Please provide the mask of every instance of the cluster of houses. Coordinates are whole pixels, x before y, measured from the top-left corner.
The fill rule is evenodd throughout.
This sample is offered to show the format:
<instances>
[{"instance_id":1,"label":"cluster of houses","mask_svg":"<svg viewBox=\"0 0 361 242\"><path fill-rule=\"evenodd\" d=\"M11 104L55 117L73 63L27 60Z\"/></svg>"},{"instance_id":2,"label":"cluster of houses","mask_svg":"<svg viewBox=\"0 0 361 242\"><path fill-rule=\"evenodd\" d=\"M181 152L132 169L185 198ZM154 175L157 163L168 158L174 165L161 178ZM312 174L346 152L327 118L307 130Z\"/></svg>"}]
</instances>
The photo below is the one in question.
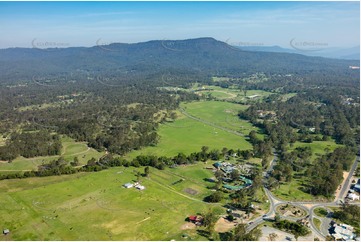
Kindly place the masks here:
<instances>
[{"instance_id":1,"label":"cluster of houses","mask_svg":"<svg viewBox=\"0 0 361 242\"><path fill-rule=\"evenodd\" d=\"M352 240L356 238L356 234L354 233L354 229L352 226L345 224L337 224L333 222L334 223L331 223L330 233L333 238L337 241L347 241Z\"/></svg>"},{"instance_id":2,"label":"cluster of houses","mask_svg":"<svg viewBox=\"0 0 361 242\"><path fill-rule=\"evenodd\" d=\"M128 189L129 188L130 188L134 187L139 190L144 190L145 188L145 186L143 186L140 184L138 183L140 182L137 182L133 184L131 183L127 183L122 186Z\"/></svg>"},{"instance_id":3,"label":"cluster of houses","mask_svg":"<svg viewBox=\"0 0 361 242\"><path fill-rule=\"evenodd\" d=\"M347 199L352 201L359 200L360 200L360 179L358 179L357 183L353 185L352 186L350 190L349 190L347 195L346 198Z\"/></svg>"},{"instance_id":4,"label":"cluster of houses","mask_svg":"<svg viewBox=\"0 0 361 242\"><path fill-rule=\"evenodd\" d=\"M242 165L235 165L228 162L222 162L218 161L212 165L218 170L220 170L224 173L224 177L222 178L224 182L231 182L230 176L233 171L236 170L241 173L240 171L248 173L250 168L245 167L240 166ZM229 190L238 190L243 189L252 185L253 181L249 179L241 175L240 174L239 179L244 183L241 185L237 185L237 186L226 184L223 185L223 187Z\"/></svg>"}]
</instances>

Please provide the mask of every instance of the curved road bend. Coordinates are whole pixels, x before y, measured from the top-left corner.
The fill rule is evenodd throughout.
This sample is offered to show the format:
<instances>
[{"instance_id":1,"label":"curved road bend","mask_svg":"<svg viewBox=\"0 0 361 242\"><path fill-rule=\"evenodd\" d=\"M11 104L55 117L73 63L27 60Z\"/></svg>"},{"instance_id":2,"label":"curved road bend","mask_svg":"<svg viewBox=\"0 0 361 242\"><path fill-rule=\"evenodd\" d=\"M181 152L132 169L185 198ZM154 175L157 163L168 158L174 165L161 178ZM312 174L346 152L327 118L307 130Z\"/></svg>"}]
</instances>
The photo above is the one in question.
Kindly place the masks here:
<instances>
[{"instance_id":1,"label":"curved road bend","mask_svg":"<svg viewBox=\"0 0 361 242\"><path fill-rule=\"evenodd\" d=\"M284 204L288 204L301 207L303 209L309 214L305 217L309 219L308 220L310 225L310 229L318 236L324 239L328 235L321 232L315 225L313 221L313 217L318 217L314 215L314 211L317 207L332 206L338 206L342 205L337 202L344 197L344 193L348 190L351 180L353 174L357 167L359 161L359 157L357 157L354 162L352 166L348 176L341 189L339 196L332 202L298 202L284 201L274 196L271 191L264 187L265 194L266 194L270 203L270 209L268 213L251 221L253 223L247 226L247 232L255 228L262 223L264 218L268 218L275 214L275 208L280 205ZM272 170L274 163L277 159L276 153L274 151L274 157L266 173ZM359 202L352 203L350 204L360 205ZM311 205L311 207L304 206L306 205ZM322 229L324 233L326 229Z\"/></svg>"}]
</instances>

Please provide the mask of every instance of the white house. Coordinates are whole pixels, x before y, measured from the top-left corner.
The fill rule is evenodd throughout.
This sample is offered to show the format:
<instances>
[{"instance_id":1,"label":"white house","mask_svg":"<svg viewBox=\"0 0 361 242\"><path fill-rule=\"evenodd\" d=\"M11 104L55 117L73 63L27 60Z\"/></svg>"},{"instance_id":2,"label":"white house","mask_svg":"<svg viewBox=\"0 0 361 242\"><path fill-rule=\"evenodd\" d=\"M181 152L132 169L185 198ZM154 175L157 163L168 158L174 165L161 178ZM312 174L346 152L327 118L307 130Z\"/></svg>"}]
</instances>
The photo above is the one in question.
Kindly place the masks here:
<instances>
[{"instance_id":1,"label":"white house","mask_svg":"<svg viewBox=\"0 0 361 242\"><path fill-rule=\"evenodd\" d=\"M360 197L354 193L349 193L347 197L349 199L353 201L355 200L359 200Z\"/></svg>"},{"instance_id":2,"label":"white house","mask_svg":"<svg viewBox=\"0 0 361 242\"><path fill-rule=\"evenodd\" d=\"M335 239L336 240L345 240L343 241L351 240L355 238L355 234L353 232L353 227L349 225L343 224L334 224L332 230L333 228L333 232L332 235Z\"/></svg>"},{"instance_id":3,"label":"white house","mask_svg":"<svg viewBox=\"0 0 361 242\"><path fill-rule=\"evenodd\" d=\"M145 188L145 187L139 184L134 187L137 188L139 190L144 190Z\"/></svg>"},{"instance_id":4,"label":"white house","mask_svg":"<svg viewBox=\"0 0 361 242\"><path fill-rule=\"evenodd\" d=\"M133 186L133 184L129 183L127 183L123 185L123 187L128 188L132 188Z\"/></svg>"}]
</instances>

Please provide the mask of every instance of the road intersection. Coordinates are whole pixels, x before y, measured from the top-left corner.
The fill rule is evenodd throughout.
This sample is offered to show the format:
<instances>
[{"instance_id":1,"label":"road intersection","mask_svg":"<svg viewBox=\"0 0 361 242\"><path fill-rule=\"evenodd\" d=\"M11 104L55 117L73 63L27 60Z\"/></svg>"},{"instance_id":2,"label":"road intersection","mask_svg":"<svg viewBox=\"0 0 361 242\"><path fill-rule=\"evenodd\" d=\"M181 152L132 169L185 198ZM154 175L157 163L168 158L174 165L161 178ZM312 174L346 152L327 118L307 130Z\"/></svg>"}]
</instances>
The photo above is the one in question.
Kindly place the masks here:
<instances>
[{"instance_id":1,"label":"road intersection","mask_svg":"<svg viewBox=\"0 0 361 242\"><path fill-rule=\"evenodd\" d=\"M324 207L328 210L328 206L334 207L338 206L342 206L344 202L343 200L351 184L352 176L356 169L359 162L359 157L357 157L354 162L352 166L348 176L343 184L340 192L333 202L316 202L318 201L310 202L301 202L288 201L282 200L274 196L270 190L265 187L263 188L267 196L270 203L270 208L268 212L264 215L253 220L248 224L247 230L250 231L255 228L261 224L266 220L275 218L276 212L276 207L288 204L299 207L306 211L307 215L301 218L287 217L281 216L281 218L295 221L299 219L305 219L310 223L310 228L314 234L323 239L325 239L328 234L328 229L331 219L328 215L326 218L321 218L314 214L314 210L317 208ZM271 162L267 170L264 174L265 178L272 171L275 164L277 160L277 153L273 150L274 157ZM320 230L314 223L313 218L318 218L321 222ZM353 204L360 205L360 203L350 203Z\"/></svg>"}]
</instances>

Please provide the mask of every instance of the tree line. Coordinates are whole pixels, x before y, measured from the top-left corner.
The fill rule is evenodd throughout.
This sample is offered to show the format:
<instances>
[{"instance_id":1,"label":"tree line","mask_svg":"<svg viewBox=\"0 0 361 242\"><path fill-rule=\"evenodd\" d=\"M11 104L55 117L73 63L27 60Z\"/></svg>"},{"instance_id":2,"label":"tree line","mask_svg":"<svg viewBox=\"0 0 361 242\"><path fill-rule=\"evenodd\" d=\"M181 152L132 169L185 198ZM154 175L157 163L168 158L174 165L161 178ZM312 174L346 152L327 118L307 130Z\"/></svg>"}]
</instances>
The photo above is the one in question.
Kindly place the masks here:
<instances>
[{"instance_id":1,"label":"tree line","mask_svg":"<svg viewBox=\"0 0 361 242\"><path fill-rule=\"evenodd\" d=\"M10 162L17 157L20 156L27 158L39 156L52 156L61 154L62 144L60 138L60 136L56 134L52 134L46 130L41 130L37 132L15 132L11 133L10 137L6 140L6 144L4 146L0 146L0 160L5 160Z\"/></svg>"},{"instance_id":2,"label":"tree line","mask_svg":"<svg viewBox=\"0 0 361 242\"><path fill-rule=\"evenodd\" d=\"M91 158L85 166L80 166L77 158L75 156L74 161L70 162L65 161L63 157L61 157L48 163L40 165L36 171L31 171L12 173L0 176L0 179L5 179L24 178L38 176L38 177L67 174L73 174L79 172L95 172L112 167L118 167L122 166L127 167L153 167L162 171L166 167L174 167L178 165L193 164L199 161L205 161L209 159L214 160L218 160L236 152L242 157L242 153L249 153L239 150L235 151L227 148L222 149L223 153L217 150L211 150L207 147L203 146L200 152L195 152L188 155L181 153L173 157L167 157L163 156L159 157L150 155L144 155L138 156L131 160L125 159L119 156L115 157L111 154L107 154L99 159Z\"/></svg>"}]
</instances>

